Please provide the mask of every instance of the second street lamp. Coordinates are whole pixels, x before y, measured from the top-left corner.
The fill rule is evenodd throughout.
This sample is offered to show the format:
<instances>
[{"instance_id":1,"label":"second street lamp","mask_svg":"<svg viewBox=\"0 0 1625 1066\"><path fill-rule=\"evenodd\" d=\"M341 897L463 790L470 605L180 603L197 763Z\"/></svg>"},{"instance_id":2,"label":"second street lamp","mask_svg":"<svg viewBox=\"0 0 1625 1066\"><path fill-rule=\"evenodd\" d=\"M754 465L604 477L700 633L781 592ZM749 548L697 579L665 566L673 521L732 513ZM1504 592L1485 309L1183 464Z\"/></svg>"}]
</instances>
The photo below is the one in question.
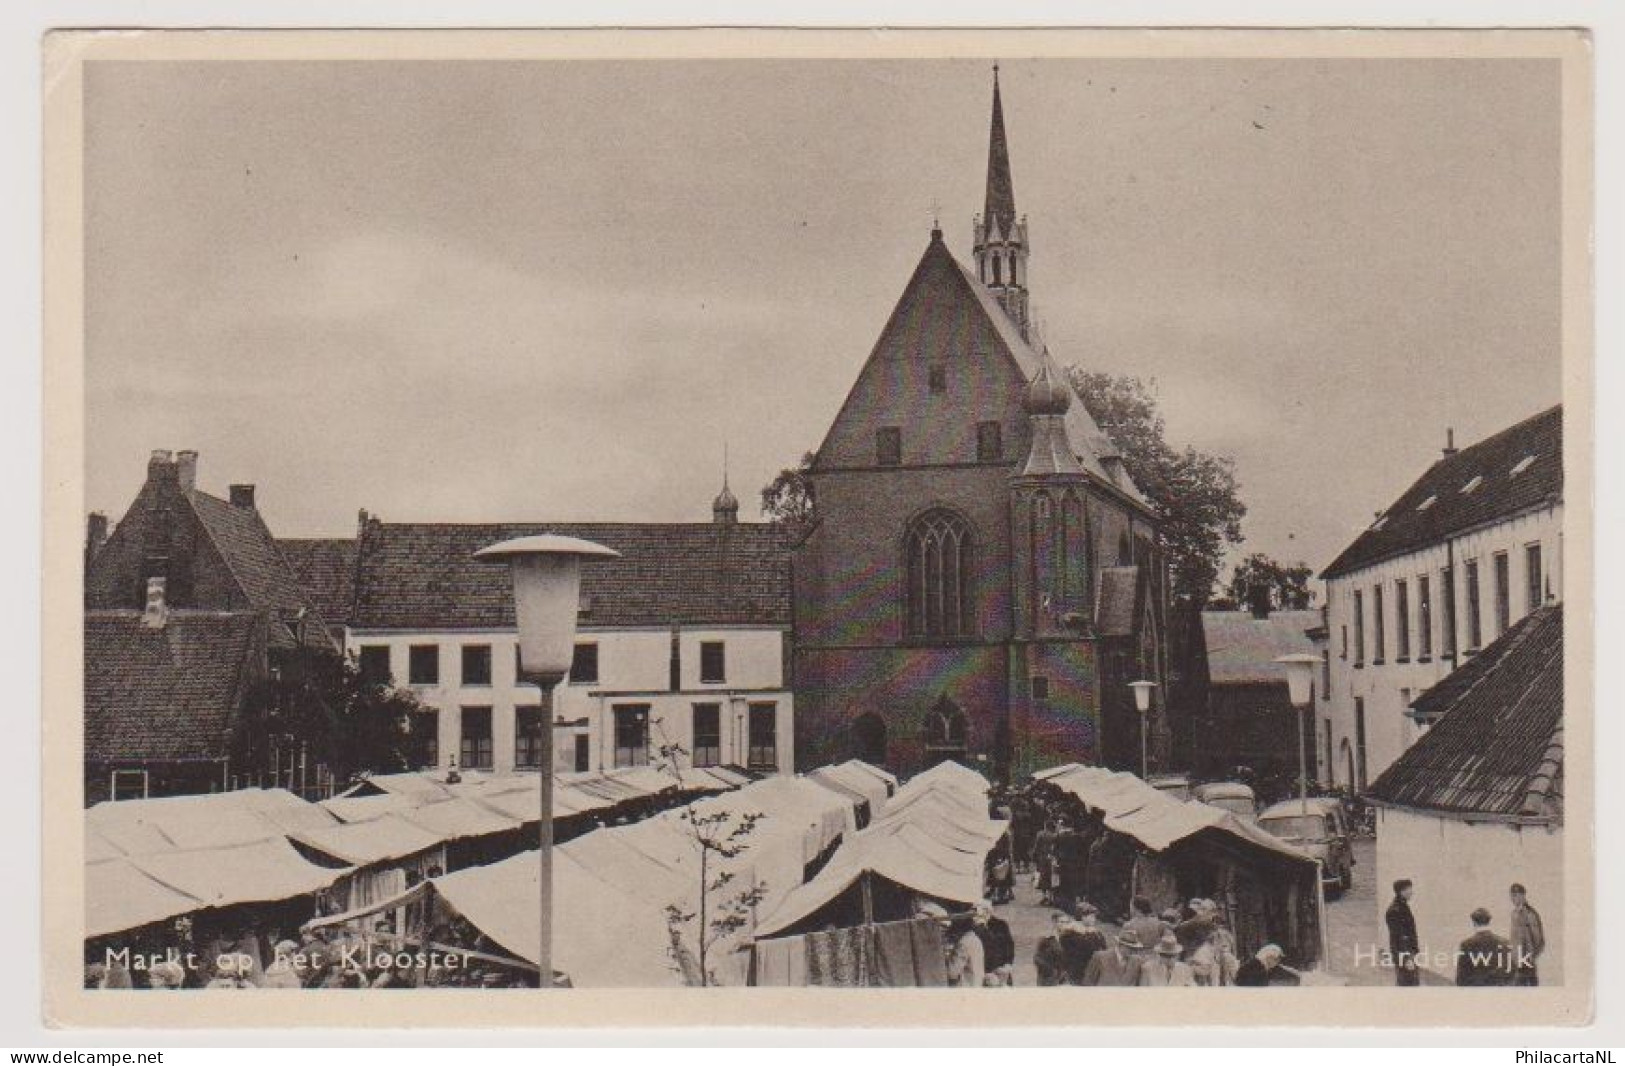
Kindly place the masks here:
<instances>
[{"instance_id":1,"label":"second street lamp","mask_svg":"<svg viewBox=\"0 0 1625 1066\"><path fill-rule=\"evenodd\" d=\"M1307 758L1305 748L1305 730L1304 717L1312 701L1313 671L1321 662L1316 656L1306 653L1295 653L1275 658L1275 662L1286 667L1289 699L1293 706L1297 725L1300 813L1307 813Z\"/></svg>"},{"instance_id":2,"label":"second street lamp","mask_svg":"<svg viewBox=\"0 0 1625 1066\"><path fill-rule=\"evenodd\" d=\"M1140 720L1141 758L1141 777L1145 780L1149 780L1148 767L1148 748L1147 733L1148 717L1151 707L1152 693L1158 683L1148 680L1137 680L1128 684L1133 691L1135 704Z\"/></svg>"},{"instance_id":3,"label":"second street lamp","mask_svg":"<svg viewBox=\"0 0 1625 1066\"><path fill-rule=\"evenodd\" d=\"M588 541L556 535L539 535L510 540L483 548L473 554L481 561L507 564L511 574L519 653L519 683L539 686L543 707L539 744L539 920L538 962L540 987L547 989L553 986L552 951L552 889L553 691L570 670L580 598L580 564L585 559L617 557L616 551Z\"/></svg>"}]
</instances>

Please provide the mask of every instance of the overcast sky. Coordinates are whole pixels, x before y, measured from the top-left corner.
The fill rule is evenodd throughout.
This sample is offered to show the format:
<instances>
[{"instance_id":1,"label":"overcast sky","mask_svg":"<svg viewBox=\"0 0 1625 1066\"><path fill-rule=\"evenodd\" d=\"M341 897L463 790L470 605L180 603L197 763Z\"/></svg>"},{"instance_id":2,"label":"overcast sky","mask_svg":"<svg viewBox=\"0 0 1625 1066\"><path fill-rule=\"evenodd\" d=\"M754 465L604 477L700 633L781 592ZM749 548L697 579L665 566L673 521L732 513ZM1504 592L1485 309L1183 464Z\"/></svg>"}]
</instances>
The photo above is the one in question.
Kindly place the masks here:
<instances>
[{"instance_id":1,"label":"overcast sky","mask_svg":"<svg viewBox=\"0 0 1625 1066\"><path fill-rule=\"evenodd\" d=\"M707 520L728 441L734 488L752 515L759 486L821 440L925 246L936 202L950 249L968 262L972 215L982 207L991 85L985 62L93 63L86 74L88 507L121 516L140 484L150 449L197 448L204 489L252 481L278 536L348 535L361 507L390 520ZM1017 209L1030 217L1032 304L1058 361L1155 380L1172 441L1234 457L1248 510L1248 548L1321 567L1437 456L1448 424L1468 443L1559 400L1558 64L1533 61L1005 60L1002 73Z\"/></svg>"}]
</instances>

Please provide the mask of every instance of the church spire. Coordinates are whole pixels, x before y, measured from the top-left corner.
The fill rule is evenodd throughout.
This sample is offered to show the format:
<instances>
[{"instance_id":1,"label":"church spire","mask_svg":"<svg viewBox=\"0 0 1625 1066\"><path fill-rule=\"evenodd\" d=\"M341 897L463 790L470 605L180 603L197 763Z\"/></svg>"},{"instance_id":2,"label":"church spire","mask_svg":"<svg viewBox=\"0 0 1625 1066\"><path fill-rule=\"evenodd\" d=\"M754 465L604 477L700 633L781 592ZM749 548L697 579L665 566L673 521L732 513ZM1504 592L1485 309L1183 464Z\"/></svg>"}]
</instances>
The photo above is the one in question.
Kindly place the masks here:
<instances>
[{"instance_id":1,"label":"church spire","mask_svg":"<svg viewBox=\"0 0 1625 1066\"><path fill-rule=\"evenodd\" d=\"M974 253L979 280L988 287L1025 338L1030 339L1027 285L1027 231L1025 219L1016 215L997 64L995 66L984 213L975 222Z\"/></svg>"},{"instance_id":2,"label":"church spire","mask_svg":"<svg viewBox=\"0 0 1625 1066\"><path fill-rule=\"evenodd\" d=\"M1009 234L1016 219L1007 140L1004 122L998 77L998 65L993 66L993 95L984 214L984 220L997 223L999 232Z\"/></svg>"}]
</instances>

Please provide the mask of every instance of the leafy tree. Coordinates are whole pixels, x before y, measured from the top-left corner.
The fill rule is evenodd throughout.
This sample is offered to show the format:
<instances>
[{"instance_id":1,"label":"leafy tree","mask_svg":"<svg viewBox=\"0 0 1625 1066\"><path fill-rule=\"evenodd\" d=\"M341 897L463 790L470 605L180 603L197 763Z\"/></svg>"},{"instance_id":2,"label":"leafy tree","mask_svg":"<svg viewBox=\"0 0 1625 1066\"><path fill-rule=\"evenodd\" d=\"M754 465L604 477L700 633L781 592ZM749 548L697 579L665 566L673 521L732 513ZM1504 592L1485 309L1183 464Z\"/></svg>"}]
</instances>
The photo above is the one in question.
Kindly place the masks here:
<instances>
[{"instance_id":1,"label":"leafy tree","mask_svg":"<svg viewBox=\"0 0 1625 1066\"><path fill-rule=\"evenodd\" d=\"M1263 553L1253 553L1235 567L1229 586L1229 596L1237 607L1246 608L1253 604L1253 596L1268 596L1268 605L1274 609L1303 610L1312 606L1314 595L1308 584L1312 574L1310 567L1301 562L1292 566L1285 566Z\"/></svg>"},{"instance_id":2,"label":"leafy tree","mask_svg":"<svg viewBox=\"0 0 1625 1066\"><path fill-rule=\"evenodd\" d=\"M709 987L721 984L712 964L715 948L749 925L768 888L764 882L745 882L727 865L750 847L747 841L764 815L759 812L736 813L722 808L705 814L693 800L679 810L677 818L698 858L698 891L693 910L682 903L669 904L665 910L670 944L667 951L688 985ZM657 749L657 766L681 783L681 767L686 751L680 744L664 744Z\"/></svg>"},{"instance_id":3,"label":"leafy tree","mask_svg":"<svg viewBox=\"0 0 1625 1066\"><path fill-rule=\"evenodd\" d=\"M783 469L761 492L761 513L774 525L793 538L809 529L816 517L815 495L807 474L816 458L813 452L806 452L796 467Z\"/></svg>"},{"instance_id":4,"label":"leafy tree","mask_svg":"<svg viewBox=\"0 0 1625 1066\"><path fill-rule=\"evenodd\" d=\"M277 657L272 673L255 702L262 710L258 722L244 733L245 765L272 768L274 752L302 751L309 766L325 765L340 783L364 774L397 772L425 766L432 739L425 705L412 693L389 682L364 677L354 658L328 648L305 648Z\"/></svg>"},{"instance_id":5,"label":"leafy tree","mask_svg":"<svg viewBox=\"0 0 1625 1066\"><path fill-rule=\"evenodd\" d=\"M1232 459L1209 455L1188 446L1181 451L1167 442L1164 422L1150 386L1138 378L1072 368L1067 372L1074 389L1097 424L1120 452L1127 473L1152 505L1161 521L1163 544L1171 566L1175 599L1187 607L1202 608L1212 597L1226 546L1242 542L1241 521L1247 510L1240 498Z\"/></svg>"}]
</instances>

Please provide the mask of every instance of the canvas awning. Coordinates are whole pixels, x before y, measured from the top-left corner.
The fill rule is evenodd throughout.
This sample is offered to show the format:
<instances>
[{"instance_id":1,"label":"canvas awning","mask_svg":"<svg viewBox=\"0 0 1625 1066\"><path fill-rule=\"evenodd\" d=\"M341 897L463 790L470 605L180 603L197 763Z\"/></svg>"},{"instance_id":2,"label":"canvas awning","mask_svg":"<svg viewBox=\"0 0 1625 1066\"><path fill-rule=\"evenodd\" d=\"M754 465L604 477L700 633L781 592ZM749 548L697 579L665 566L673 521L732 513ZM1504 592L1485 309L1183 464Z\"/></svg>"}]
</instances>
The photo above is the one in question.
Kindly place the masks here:
<instances>
[{"instance_id":1,"label":"canvas awning","mask_svg":"<svg viewBox=\"0 0 1625 1066\"><path fill-rule=\"evenodd\" d=\"M85 937L90 938L121 932L151 923L177 917L203 908L201 901L156 880L127 858L113 858L87 864L85 871Z\"/></svg>"},{"instance_id":2,"label":"canvas awning","mask_svg":"<svg viewBox=\"0 0 1625 1066\"><path fill-rule=\"evenodd\" d=\"M985 803L989 787L987 779L977 772L951 760L945 760L914 776L898 790L898 797L925 789L943 789L968 798L979 798Z\"/></svg>"},{"instance_id":3,"label":"canvas awning","mask_svg":"<svg viewBox=\"0 0 1625 1066\"><path fill-rule=\"evenodd\" d=\"M789 894L756 929L757 937L770 937L811 916L859 884L864 876L880 877L922 895L970 906L983 898L984 856L961 850L939 840L926 830L905 820L886 826L874 827L858 834L837 852L827 867L809 882Z\"/></svg>"},{"instance_id":4,"label":"canvas awning","mask_svg":"<svg viewBox=\"0 0 1625 1066\"><path fill-rule=\"evenodd\" d=\"M344 795L322 801L320 806L339 820L346 823L365 822L416 804L413 798L405 794L384 792L367 795Z\"/></svg>"},{"instance_id":5,"label":"canvas awning","mask_svg":"<svg viewBox=\"0 0 1625 1066\"><path fill-rule=\"evenodd\" d=\"M517 819L502 815L479 803L463 797L453 797L421 805L402 808L396 815L446 842L498 833L518 829L521 824Z\"/></svg>"},{"instance_id":6,"label":"canvas awning","mask_svg":"<svg viewBox=\"0 0 1625 1066\"><path fill-rule=\"evenodd\" d=\"M642 988L681 985L681 979L666 953L669 938L661 913L633 899L614 884L592 874L562 848L554 851L552 886L554 938L552 964L579 988ZM434 889L465 919L512 955L536 965L539 958L540 864L533 850L491 865L465 869L433 880Z\"/></svg>"},{"instance_id":7,"label":"canvas awning","mask_svg":"<svg viewBox=\"0 0 1625 1066\"><path fill-rule=\"evenodd\" d=\"M851 759L844 763L838 764L839 767L860 772L879 779L888 789L888 794L894 794L900 786L898 778L893 774L882 768L858 759Z\"/></svg>"},{"instance_id":8,"label":"canvas awning","mask_svg":"<svg viewBox=\"0 0 1625 1066\"><path fill-rule=\"evenodd\" d=\"M1224 834L1248 849L1272 853L1275 857L1309 863L1314 861L1307 854L1224 809L1195 801L1181 801L1147 784L1133 774L1096 767L1079 767L1048 778L1048 783L1077 798L1085 806L1103 815L1107 828L1128 835L1153 852L1162 850L1207 830Z\"/></svg>"},{"instance_id":9,"label":"canvas awning","mask_svg":"<svg viewBox=\"0 0 1625 1066\"><path fill-rule=\"evenodd\" d=\"M884 780L872 773L848 763L818 768L810 772L807 776L822 783L832 783L862 796L869 802L871 817L878 818L885 810L890 791Z\"/></svg>"},{"instance_id":10,"label":"canvas awning","mask_svg":"<svg viewBox=\"0 0 1625 1066\"><path fill-rule=\"evenodd\" d=\"M397 815L386 815L364 823L339 825L293 834L291 839L342 862L358 867L410 856L438 847L442 842L440 837Z\"/></svg>"},{"instance_id":11,"label":"canvas awning","mask_svg":"<svg viewBox=\"0 0 1625 1066\"><path fill-rule=\"evenodd\" d=\"M291 828L307 829L338 824L336 816L282 789L250 789L207 794L101 802L85 810L87 833L97 835L125 855L142 855L172 851L230 847L257 842L282 839Z\"/></svg>"},{"instance_id":12,"label":"canvas awning","mask_svg":"<svg viewBox=\"0 0 1625 1066\"><path fill-rule=\"evenodd\" d=\"M313 894L334 884L338 879L351 871L349 867L329 868L313 864L300 855L284 837L279 839L229 847L158 853L130 860L143 872L164 885L197 901L188 910L280 901Z\"/></svg>"}]
</instances>

